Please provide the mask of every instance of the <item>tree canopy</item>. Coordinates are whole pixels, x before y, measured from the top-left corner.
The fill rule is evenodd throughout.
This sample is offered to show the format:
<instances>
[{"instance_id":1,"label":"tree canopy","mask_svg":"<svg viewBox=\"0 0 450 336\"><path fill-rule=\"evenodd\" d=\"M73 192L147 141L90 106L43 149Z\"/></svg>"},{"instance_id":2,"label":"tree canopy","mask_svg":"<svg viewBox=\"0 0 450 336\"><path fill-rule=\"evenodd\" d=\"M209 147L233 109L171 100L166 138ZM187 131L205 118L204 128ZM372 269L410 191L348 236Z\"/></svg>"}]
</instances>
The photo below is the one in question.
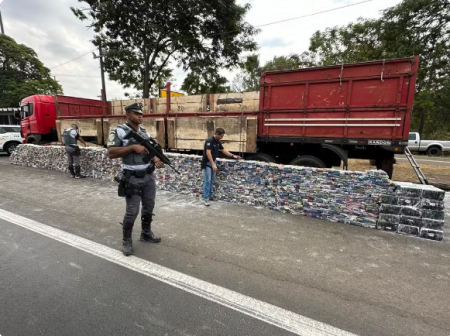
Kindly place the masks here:
<instances>
[{"instance_id":1,"label":"tree canopy","mask_svg":"<svg viewBox=\"0 0 450 336\"><path fill-rule=\"evenodd\" d=\"M258 31L243 19L250 8L250 4L240 5L234 0L211 1L207 0L136 0L132 1L116 0L79 0L79 2L87 4L89 8L72 8L73 13L81 20L88 20L95 33L94 44L105 49L105 69L109 74L111 79L117 81L126 87L131 87L142 90L144 99L148 97L150 90L160 78L167 77L169 66L177 65L187 71L191 69L207 69L212 74L219 69L237 66L242 51L255 50L257 46L252 38Z\"/></svg>"},{"instance_id":2,"label":"tree canopy","mask_svg":"<svg viewBox=\"0 0 450 336\"><path fill-rule=\"evenodd\" d=\"M310 54L314 63L321 65L328 65L394 58L408 57L419 54L420 60L412 127L427 136L431 136L429 128L424 126L426 122L431 125L431 117L436 115L437 111L442 111L441 119L450 120L450 109L444 109L443 100L435 101L433 97L440 92L448 92L450 73L450 0L405 0L396 6L384 10L380 19L374 20L361 19L356 23L352 23L344 27L335 27L317 32L311 37ZM445 136L450 137L450 133Z\"/></svg>"},{"instance_id":3,"label":"tree canopy","mask_svg":"<svg viewBox=\"0 0 450 336\"><path fill-rule=\"evenodd\" d=\"M260 64L259 56L255 54L248 56L241 64L241 72L234 78L232 87L234 91L244 92L245 91L257 91L260 87L260 77L262 72L288 70L309 67L316 65L311 60L309 53L305 52L301 54L292 54L288 56L276 56L271 60L267 62L262 66Z\"/></svg>"},{"instance_id":4,"label":"tree canopy","mask_svg":"<svg viewBox=\"0 0 450 336\"><path fill-rule=\"evenodd\" d=\"M18 44L14 39L3 34L0 34L0 107L5 107L18 106L21 100L28 96L36 94L62 94L62 88L57 81L52 78L50 71L38 58L34 50L22 44Z\"/></svg>"},{"instance_id":5,"label":"tree canopy","mask_svg":"<svg viewBox=\"0 0 450 336\"><path fill-rule=\"evenodd\" d=\"M205 69L194 69L188 74L183 83L181 90L186 92L190 95L194 95L210 93L223 93L230 92L230 87L227 78L223 77L216 71L207 68Z\"/></svg>"}]
</instances>

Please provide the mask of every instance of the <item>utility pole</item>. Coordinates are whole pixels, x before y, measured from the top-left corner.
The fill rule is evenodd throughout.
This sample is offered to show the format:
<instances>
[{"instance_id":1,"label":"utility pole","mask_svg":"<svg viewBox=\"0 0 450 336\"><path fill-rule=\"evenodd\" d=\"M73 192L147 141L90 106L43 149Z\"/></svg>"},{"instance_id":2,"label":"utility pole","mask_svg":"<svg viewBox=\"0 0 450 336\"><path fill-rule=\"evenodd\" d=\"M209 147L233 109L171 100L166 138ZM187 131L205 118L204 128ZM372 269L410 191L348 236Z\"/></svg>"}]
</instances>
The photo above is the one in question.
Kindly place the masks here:
<instances>
[{"instance_id":1,"label":"utility pole","mask_svg":"<svg viewBox=\"0 0 450 336\"><path fill-rule=\"evenodd\" d=\"M106 115L106 107L107 103L106 92L105 78L104 71L103 59L104 55L103 51L101 47L101 44L99 44L99 56L95 55L95 53L93 53L93 55L94 59L99 58L100 60L101 79L102 83L102 90L101 94L103 105L103 114Z\"/></svg>"},{"instance_id":2,"label":"utility pole","mask_svg":"<svg viewBox=\"0 0 450 336\"><path fill-rule=\"evenodd\" d=\"M100 64L101 73L102 83L102 88L103 92L102 96L104 96L104 101L106 101L106 95L105 80L104 69L103 60L103 56L104 56L102 52L101 45L99 46Z\"/></svg>"}]
</instances>

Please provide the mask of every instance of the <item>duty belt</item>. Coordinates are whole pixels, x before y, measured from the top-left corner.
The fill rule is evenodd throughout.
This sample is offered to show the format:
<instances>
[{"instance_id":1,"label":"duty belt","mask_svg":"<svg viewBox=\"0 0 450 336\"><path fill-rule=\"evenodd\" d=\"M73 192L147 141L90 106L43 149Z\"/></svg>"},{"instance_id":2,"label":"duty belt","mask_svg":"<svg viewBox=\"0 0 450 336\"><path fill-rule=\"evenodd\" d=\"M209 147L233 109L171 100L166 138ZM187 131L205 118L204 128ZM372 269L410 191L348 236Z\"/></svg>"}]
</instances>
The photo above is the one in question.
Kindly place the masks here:
<instances>
[{"instance_id":1,"label":"duty belt","mask_svg":"<svg viewBox=\"0 0 450 336\"><path fill-rule=\"evenodd\" d=\"M147 168L143 170L130 170L124 169L123 171L124 175L139 177L143 177L147 174L150 174L154 172L156 166L152 165Z\"/></svg>"}]
</instances>

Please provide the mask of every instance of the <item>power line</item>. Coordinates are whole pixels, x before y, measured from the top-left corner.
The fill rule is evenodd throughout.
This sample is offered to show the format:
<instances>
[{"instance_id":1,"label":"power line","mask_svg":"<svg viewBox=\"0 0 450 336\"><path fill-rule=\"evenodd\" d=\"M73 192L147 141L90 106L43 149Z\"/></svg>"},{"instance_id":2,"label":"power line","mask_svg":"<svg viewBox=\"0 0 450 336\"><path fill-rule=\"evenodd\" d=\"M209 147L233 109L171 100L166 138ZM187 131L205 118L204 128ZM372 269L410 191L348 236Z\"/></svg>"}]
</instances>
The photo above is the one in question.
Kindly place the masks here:
<instances>
[{"instance_id":1,"label":"power line","mask_svg":"<svg viewBox=\"0 0 450 336\"><path fill-rule=\"evenodd\" d=\"M54 67L50 68L50 70L52 70L58 67L62 66L78 59L87 55L88 54L89 54L97 50L97 48L96 48L92 50L71 60L68 61L60 64Z\"/></svg>"},{"instance_id":2,"label":"power line","mask_svg":"<svg viewBox=\"0 0 450 336\"><path fill-rule=\"evenodd\" d=\"M73 77L90 78L96 78L97 80L98 76L90 76L80 75L64 74L53 74L53 76L66 77Z\"/></svg>"},{"instance_id":3,"label":"power line","mask_svg":"<svg viewBox=\"0 0 450 336\"><path fill-rule=\"evenodd\" d=\"M360 2L343 6L330 9L309 14L297 17L272 22L260 25L254 26L255 28L259 28L291 21L314 16L335 11L347 8L374 1L375 0L366 0ZM51 70L69 63L79 59L97 50L97 48L94 49L73 59L63 63L49 69ZM211 35L209 37L215 36L218 35L228 34L237 32L240 30L236 30L232 31L228 31L228 32Z\"/></svg>"},{"instance_id":4,"label":"power line","mask_svg":"<svg viewBox=\"0 0 450 336\"><path fill-rule=\"evenodd\" d=\"M304 18L318 15L331 12L333 11L340 10L346 8L351 7L370 2L375 1L373 0L366 0L360 2L343 6L334 8L327 10L322 11L301 16L282 20L268 23L256 26L254 27L259 28L267 26L286 22L290 21Z\"/></svg>"}]
</instances>

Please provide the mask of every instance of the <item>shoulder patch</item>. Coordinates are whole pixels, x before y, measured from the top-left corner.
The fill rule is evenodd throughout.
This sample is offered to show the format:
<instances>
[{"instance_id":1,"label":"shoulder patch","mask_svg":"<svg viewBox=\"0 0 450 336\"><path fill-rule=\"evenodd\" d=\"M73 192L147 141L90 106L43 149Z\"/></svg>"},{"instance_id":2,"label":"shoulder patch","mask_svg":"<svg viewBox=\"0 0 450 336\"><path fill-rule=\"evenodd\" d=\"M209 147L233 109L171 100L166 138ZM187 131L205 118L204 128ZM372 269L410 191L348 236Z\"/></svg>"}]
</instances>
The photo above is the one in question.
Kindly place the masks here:
<instances>
[{"instance_id":1,"label":"shoulder patch","mask_svg":"<svg viewBox=\"0 0 450 336\"><path fill-rule=\"evenodd\" d=\"M108 136L108 141L107 145L110 146L115 144L115 140L114 142L116 135L117 129L115 128L111 130Z\"/></svg>"}]
</instances>

